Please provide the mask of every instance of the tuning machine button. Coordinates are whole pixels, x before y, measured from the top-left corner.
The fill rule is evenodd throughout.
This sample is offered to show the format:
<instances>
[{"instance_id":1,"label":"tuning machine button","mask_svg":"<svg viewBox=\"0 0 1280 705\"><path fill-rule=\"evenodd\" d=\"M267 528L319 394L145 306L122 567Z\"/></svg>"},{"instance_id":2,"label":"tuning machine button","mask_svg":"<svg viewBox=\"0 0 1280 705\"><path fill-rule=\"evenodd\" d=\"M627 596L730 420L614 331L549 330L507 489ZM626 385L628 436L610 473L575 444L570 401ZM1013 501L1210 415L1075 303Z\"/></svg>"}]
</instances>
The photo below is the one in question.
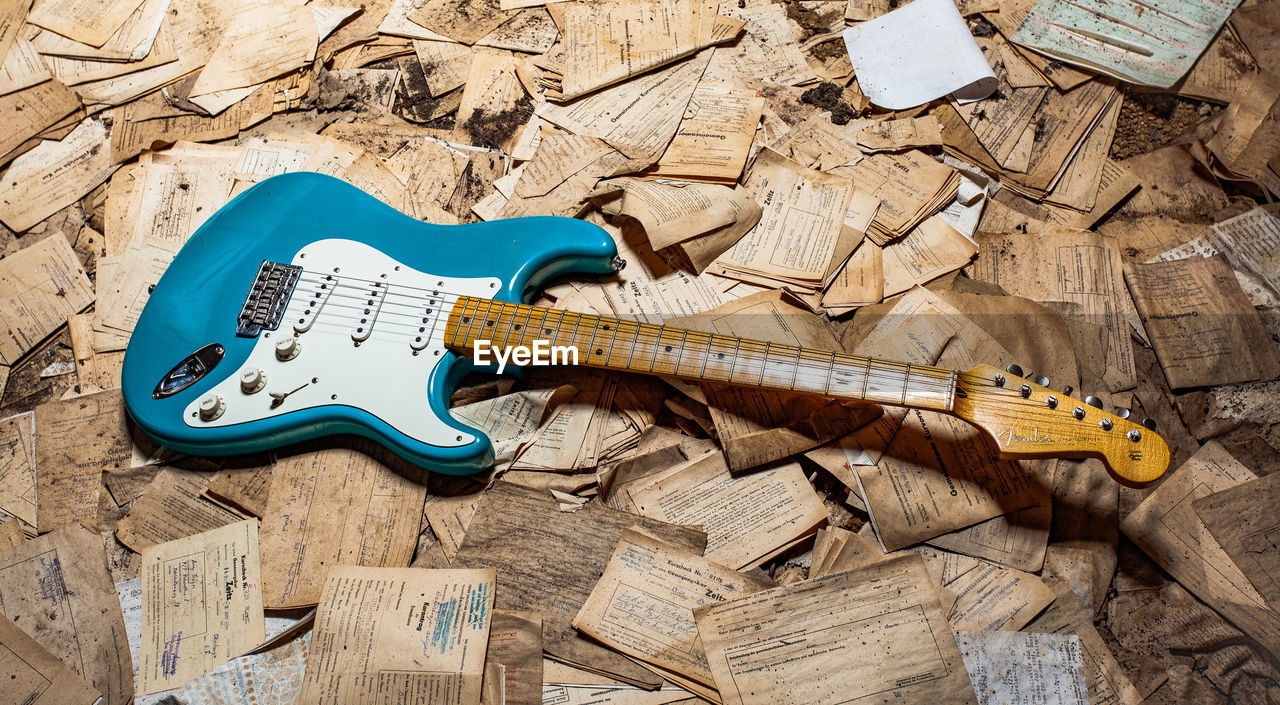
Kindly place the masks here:
<instances>
[{"instance_id":1,"label":"tuning machine button","mask_svg":"<svg viewBox=\"0 0 1280 705\"><path fill-rule=\"evenodd\" d=\"M1149 430L1155 431L1157 427L1157 424L1155 420L1150 418L1145 418L1141 420L1141 425Z\"/></svg>"},{"instance_id":2,"label":"tuning machine button","mask_svg":"<svg viewBox=\"0 0 1280 705\"><path fill-rule=\"evenodd\" d=\"M282 361L287 361L296 358L300 352L300 345L296 337L290 336L285 336L278 340L275 345L275 354L277 358Z\"/></svg>"},{"instance_id":3,"label":"tuning machine button","mask_svg":"<svg viewBox=\"0 0 1280 705\"><path fill-rule=\"evenodd\" d=\"M249 368L241 372L240 381L241 390L246 394L253 394L259 392L265 387L266 381L266 375L260 368Z\"/></svg>"},{"instance_id":4,"label":"tuning machine button","mask_svg":"<svg viewBox=\"0 0 1280 705\"><path fill-rule=\"evenodd\" d=\"M1095 396L1089 395L1084 398L1084 402L1089 405L1099 409L1103 409L1103 404L1102 400Z\"/></svg>"},{"instance_id":5,"label":"tuning machine button","mask_svg":"<svg viewBox=\"0 0 1280 705\"><path fill-rule=\"evenodd\" d=\"M1037 375L1031 380L1036 384L1040 386L1047 387L1051 384L1049 378L1043 375Z\"/></svg>"},{"instance_id":6,"label":"tuning machine button","mask_svg":"<svg viewBox=\"0 0 1280 705\"><path fill-rule=\"evenodd\" d=\"M1123 419L1129 419L1132 413L1130 409L1124 408L1117 408L1114 414Z\"/></svg>"},{"instance_id":7,"label":"tuning machine button","mask_svg":"<svg viewBox=\"0 0 1280 705\"><path fill-rule=\"evenodd\" d=\"M1011 364L1006 367L1006 372L1007 372L1015 376L1022 377L1024 374L1023 369L1019 365L1015 364Z\"/></svg>"},{"instance_id":8,"label":"tuning machine button","mask_svg":"<svg viewBox=\"0 0 1280 705\"><path fill-rule=\"evenodd\" d=\"M225 402L221 396L211 393L200 399L198 403L198 409L200 417L203 421L210 422L216 420L222 416L226 408Z\"/></svg>"}]
</instances>

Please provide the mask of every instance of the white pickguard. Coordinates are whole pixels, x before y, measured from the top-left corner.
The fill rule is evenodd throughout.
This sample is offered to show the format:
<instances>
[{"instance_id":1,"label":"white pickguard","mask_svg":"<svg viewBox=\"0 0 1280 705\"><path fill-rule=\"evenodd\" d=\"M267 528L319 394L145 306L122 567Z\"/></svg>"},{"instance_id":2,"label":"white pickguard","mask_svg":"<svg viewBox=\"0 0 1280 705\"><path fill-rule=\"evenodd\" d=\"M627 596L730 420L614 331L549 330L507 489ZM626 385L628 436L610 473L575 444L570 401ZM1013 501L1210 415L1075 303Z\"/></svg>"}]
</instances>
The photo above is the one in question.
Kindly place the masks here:
<instances>
[{"instance_id":1,"label":"white pickguard","mask_svg":"<svg viewBox=\"0 0 1280 705\"><path fill-rule=\"evenodd\" d=\"M183 420L191 427L222 427L264 419L307 408L341 404L362 409L409 437L433 446L456 447L473 442L474 436L448 426L431 411L427 396L427 383L445 352L443 334L452 303L459 295L491 299L502 285L499 278L451 278L413 270L365 244L343 238L315 241L296 254L292 263L305 269L277 331L262 331L245 365L232 371L206 394L221 397L221 414L210 421L200 416L200 399L186 407ZM308 317L305 313L319 278L331 275L339 282L322 306ZM385 294L368 330L358 323L373 283L383 283ZM266 382L258 392L246 393L241 386L241 372L257 368L265 374ZM276 345L283 336L294 336L299 346L297 355L285 361L277 358ZM432 311L426 334L419 333L413 296ZM272 393L288 395L274 409Z\"/></svg>"}]
</instances>

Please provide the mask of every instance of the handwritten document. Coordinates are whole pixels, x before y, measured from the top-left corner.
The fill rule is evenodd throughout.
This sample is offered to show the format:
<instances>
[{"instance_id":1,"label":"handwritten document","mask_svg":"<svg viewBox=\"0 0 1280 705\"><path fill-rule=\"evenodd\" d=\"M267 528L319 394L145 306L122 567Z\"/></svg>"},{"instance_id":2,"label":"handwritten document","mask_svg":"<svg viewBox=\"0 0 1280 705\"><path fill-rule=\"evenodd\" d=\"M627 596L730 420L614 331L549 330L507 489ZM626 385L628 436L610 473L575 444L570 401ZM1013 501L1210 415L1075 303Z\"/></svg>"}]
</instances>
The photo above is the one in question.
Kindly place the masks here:
<instances>
[{"instance_id":1,"label":"handwritten document","mask_svg":"<svg viewBox=\"0 0 1280 705\"><path fill-rule=\"evenodd\" d=\"M765 588L767 584L687 551L667 544L639 532L628 530L623 535L604 573L572 624L585 634L625 654L710 686L715 685L701 645L693 615L694 608L749 594Z\"/></svg>"},{"instance_id":2,"label":"handwritten document","mask_svg":"<svg viewBox=\"0 0 1280 705\"><path fill-rule=\"evenodd\" d=\"M158 544L205 532L245 518L201 496L208 484L208 476L177 468L164 468L155 477L128 512L116 525L116 537L137 553Z\"/></svg>"},{"instance_id":3,"label":"handwritten document","mask_svg":"<svg viewBox=\"0 0 1280 705\"><path fill-rule=\"evenodd\" d=\"M541 614L537 612L495 610L492 615L486 659L486 680L496 671L494 680L500 681L500 688L485 683L486 698L481 698L484 705L541 705L543 672L542 626ZM487 694L496 690L501 697L487 699Z\"/></svg>"},{"instance_id":4,"label":"handwritten document","mask_svg":"<svg viewBox=\"0 0 1280 705\"><path fill-rule=\"evenodd\" d=\"M435 705L478 705L495 591L494 570L434 570L343 566L333 569L326 580L318 609L300 702L334 705L355 705L367 703L429 702Z\"/></svg>"},{"instance_id":5,"label":"handwritten document","mask_svg":"<svg viewBox=\"0 0 1280 705\"><path fill-rule=\"evenodd\" d=\"M122 705L129 703L134 694L131 663L123 618L107 566L101 536L80 526L70 526L27 541L16 547L0 553L0 611L7 618L15 620L45 648L57 655L69 668L103 694L106 705Z\"/></svg>"},{"instance_id":6,"label":"handwritten document","mask_svg":"<svg viewBox=\"0 0 1280 705\"><path fill-rule=\"evenodd\" d=\"M332 448L280 458L275 466L261 533L263 560L263 602L270 608L296 607L317 604L328 568L339 565L406 566L413 554L422 520L426 489L423 472L368 443L358 443L352 448Z\"/></svg>"},{"instance_id":7,"label":"handwritten document","mask_svg":"<svg viewBox=\"0 0 1280 705\"><path fill-rule=\"evenodd\" d=\"M1123 705L1139 705L1144 700L1095 627L1091 615L1084 610L1074 595L1062 581L1051 581L1050 586L1057 596L1053 603L1023 630L1027 632L1064 635L1074 635L1079 638L1083 661L1088 672L1094 674L1090 688L1089 702Z\"/></svg>"},{"instance_id":8,"label":"handwritten document","mask_svg":"<svg viewBox=\"0 0 1280 705\"><path fill-rule=\"evenodd\" d=\"M25 705L93 705L102 695L37 641L28 635L6 616L0 614L0 676L3 680L6 700Z\"/></svg>"},{"instance_id":9,"label":"handwritten document","mask_svg":"<svg viewBox=\"0 0 1280 705\"><path fill-rule=\"evenodd\" d=\"M251 649L265 639L257 519L249 519L176 541L160 544L144 551L141 558L142 634L138 680L142 695L177 687Z\"/></svg>"},{"instance_id":10,"label":"handwritten document","mask_svg":"<svg viewBox=\"0 0 1280 705\"><path fill-rule=\"evenodd\" d=\"M725 705L814 705L825 703L927 702L942 705L977 703L959 651L922 560L916 554L879 562L867 567L773 589L695 609L694 614L714 678Z\"/></svg>"}]
</instances>

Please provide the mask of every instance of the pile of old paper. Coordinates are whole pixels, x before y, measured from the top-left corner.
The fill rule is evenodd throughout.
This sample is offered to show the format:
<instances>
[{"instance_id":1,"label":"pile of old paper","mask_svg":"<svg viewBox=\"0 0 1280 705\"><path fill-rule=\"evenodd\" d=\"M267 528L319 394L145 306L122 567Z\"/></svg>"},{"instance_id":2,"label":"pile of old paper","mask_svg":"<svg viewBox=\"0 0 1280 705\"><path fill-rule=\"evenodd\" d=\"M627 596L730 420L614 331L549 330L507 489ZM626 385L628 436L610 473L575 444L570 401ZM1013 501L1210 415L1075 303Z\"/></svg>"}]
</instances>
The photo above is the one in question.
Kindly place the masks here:
<instances>
[{"instance_id":1,"label":"pile of old paper","mask_svg":"<svg viewBox=\"0 0 1280 705\"><path fill-rule=\"evenodd\" d=\"M360 0L0 0L0 466L0 703L404 703L601 705L883 703L1280 703L1280 416L1276 322L1280 304L1280 2L1097 3L1060 0ZM127 418L120 396L121 359L151 289L182 246L221 205L271 176L303 170L337 176L418 219L446 225L528 215L578 216L609 231L629 265L614 277L554 283L540 305L950 368L1015 364L1060 388L1157 421L1175 456L1163 485L1121 488L1097 461L1001 460L971 426L939 414L569 367L537 368L518 380L475 379L454 394L452 414L490 435L497 455L493 471L470 479L432 475L369 443L339 438L246 458L187 458L150 442Z\"/></svg>"}]
</instances>

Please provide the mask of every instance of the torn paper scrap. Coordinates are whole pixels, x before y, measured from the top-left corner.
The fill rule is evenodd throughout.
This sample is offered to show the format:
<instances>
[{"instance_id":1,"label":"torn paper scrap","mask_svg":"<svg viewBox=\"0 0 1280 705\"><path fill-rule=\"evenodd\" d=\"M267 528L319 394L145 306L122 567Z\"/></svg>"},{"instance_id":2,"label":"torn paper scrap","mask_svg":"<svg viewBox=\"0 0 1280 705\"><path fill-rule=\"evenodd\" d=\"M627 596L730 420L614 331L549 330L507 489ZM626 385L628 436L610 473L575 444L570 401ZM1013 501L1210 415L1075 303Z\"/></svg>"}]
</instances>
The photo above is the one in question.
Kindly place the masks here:
<instances>
[{"instance_id":1,"label":"torn paper scrap","mask_svg":"<svg viewBox=\"0 0 1280 705\"><path fill-rule=\"evenodd\" d=\"M895 110L911 108L950 94L962 103L978 100L991 94L997 86L997 79L952 0L917 0L911 4L845 30L843 36L861 90L877 106Z\"/></svg>"}]
</instances>

